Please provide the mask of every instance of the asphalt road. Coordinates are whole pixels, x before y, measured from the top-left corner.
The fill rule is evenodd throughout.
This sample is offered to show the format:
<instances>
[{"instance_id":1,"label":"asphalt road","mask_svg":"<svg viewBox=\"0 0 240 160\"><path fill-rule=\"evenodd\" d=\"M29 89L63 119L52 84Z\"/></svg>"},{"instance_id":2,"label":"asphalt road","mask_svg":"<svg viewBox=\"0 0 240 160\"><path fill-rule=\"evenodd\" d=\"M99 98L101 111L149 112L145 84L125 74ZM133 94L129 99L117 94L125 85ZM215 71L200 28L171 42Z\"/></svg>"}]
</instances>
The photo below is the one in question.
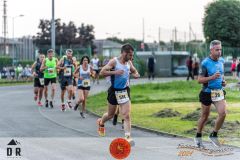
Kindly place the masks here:
<instances>
[{"instance_id":1,"label":"asphalt road","mask_svg":"<svg viewBox=\"0 0 240 160\"><path fill-rule=\"evenodd\" d=\"M33 100L33 93L32 86L12 86L10 87L0 87L0 159L18 159L41 160L45 159L54 160L109 160L113 159L109 152L109 145L113 139L124 136L120 125L112 126L111 122L106 124L106 134L107 132L106 138L98 137L96 130L96 121L97 117L88 114L86 119L80 118L79 112L68 109L65 113L60 111L60 87L57 88L57 95L54 103L55 107L52 109L43 107L41 108L37 106ZM229 150L226 152L218 152L217 156L212 153L208 152L199 151L187 148L179 148L179 146L188 145L194 145L193 139L177 138L152 133L137 129L132 129L132 135L136 143L135 147L132 147L130 156L126 160L161 160L190 159L192 160L199 159L203 160L208 159L220 160L233 159L240 159L240 149L224 146L219 149ZM99 85L92 86L90 94L95 94L106 90L108 86L105 81L101 81ZM7 148L11 147L21 148L21 156L7 156ZM139 83L144 84L149 82L146 79L136 80L131 81L131 84L135 84ZM12 146L6 145L13 139L19 142L17 146ZM154 83L161 82L171 81L173 79L165 78L155 80ZM186 151L186 153L193 151L191 156L180 156L181 151ZM214 148L210 143L206 143L207 149L216 150L220 148ZM224 154L232 154L230 155L222 155ZM208 155L205 153L211 153Z\"/></svg>"}]
</instances>

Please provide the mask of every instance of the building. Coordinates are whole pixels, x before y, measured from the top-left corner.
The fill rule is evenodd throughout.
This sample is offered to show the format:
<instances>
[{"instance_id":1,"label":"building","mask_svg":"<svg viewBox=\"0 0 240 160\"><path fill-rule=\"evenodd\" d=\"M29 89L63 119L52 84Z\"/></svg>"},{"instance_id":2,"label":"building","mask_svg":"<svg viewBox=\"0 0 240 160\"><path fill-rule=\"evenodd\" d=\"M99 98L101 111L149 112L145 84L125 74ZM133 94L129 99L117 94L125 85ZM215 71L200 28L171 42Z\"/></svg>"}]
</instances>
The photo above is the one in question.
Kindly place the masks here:
<instances>
[{"instance_id":1,"label":"building","mask_svg":"<svg viewBox=\"0 0 240 160\"><path fill-rule=\"evenodd\" d=\"M121 51L121 47L122 45L116 42L115 42L108 40L94 40L94 44L96 47L95 51L94 52L101 56L107 57L111 57L118 56Z\"/></svg>"},{"instance_id":2,"label":"building","mask_svg":"<svg viewBox=\"0 0 240 160\"><path fill-rule=\"evenodd\" d=\"M6 44L7 45L6 49L6 53L4 53L4 40L1 36L0 41L0 56L2 56L6 55L11 57L15 60L13 61L26 60L33 60L35 55L35 47L33 43L33 39L29 36L30 37L25 37L13 39L7 39Z\"/></svg>"},{"instance_id":3,"label":"building","mask_svg":"<svg viewBox=\"0 0 240 160\"><path fill-rule=\"evenodd\" d=\"M159 51L153 53L155 60L156 58L155 71L156 76L164 76L162 77L172 76L173 74L173 70L178 66L184 65L186 64L186 60L190 54L189 52L181 51ZM147 62L149 57L153 55L152 54L153 52L136 52L137 56L140 60L144 61L147 67Z\"/></svg>"}]
</instances>

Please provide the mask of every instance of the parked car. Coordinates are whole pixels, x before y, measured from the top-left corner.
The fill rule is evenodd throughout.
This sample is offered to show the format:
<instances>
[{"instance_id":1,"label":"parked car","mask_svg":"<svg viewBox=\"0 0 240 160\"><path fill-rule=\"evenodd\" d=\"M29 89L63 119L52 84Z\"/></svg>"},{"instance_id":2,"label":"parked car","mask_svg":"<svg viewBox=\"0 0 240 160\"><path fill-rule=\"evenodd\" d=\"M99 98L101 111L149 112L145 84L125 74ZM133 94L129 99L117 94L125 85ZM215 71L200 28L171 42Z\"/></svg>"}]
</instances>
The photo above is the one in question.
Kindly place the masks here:
<instances>
[{"instance_id":1,"label":"parked car","mask_svg":"<svg viewBox=\"0 0 240 160\"><path fill-rule=\"evenodd\" d=\"M232 62L230 61L226 61L224 64L224 73L227 74L231 74L231 66Z\"/></svg>"},{"instance_id":2,"label":"parked car","mask_svg":"<svg viewBox=\"0 0 240 160\"><path fill-rule=\"evenodd\" d=\"M180 66L179 66L175 68L174 67L173 73L174 75L179 76L187 76L188 74L188 68L184 65Z\"/></svg>"}]
</instances>

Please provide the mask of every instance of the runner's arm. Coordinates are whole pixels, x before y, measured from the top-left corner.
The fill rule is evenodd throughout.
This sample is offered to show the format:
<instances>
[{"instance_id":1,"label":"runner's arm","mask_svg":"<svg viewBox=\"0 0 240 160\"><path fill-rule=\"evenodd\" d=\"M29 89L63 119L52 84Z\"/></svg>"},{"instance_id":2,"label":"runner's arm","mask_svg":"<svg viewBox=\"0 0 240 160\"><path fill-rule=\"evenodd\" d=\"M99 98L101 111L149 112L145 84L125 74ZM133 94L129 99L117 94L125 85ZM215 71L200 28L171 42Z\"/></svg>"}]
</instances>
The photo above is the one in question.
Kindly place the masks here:
<instances>
[{"instance_id":1,"label":"runner's arm","mask_svg":"<svg viewBox=\"0 0 240 160\"><path fill-rule=\"evenodd\" d=\"M115 71L111 71L111 69L113 69L115 67L116 63L117 62L113 59L111 59L108 63L108 64L103 67L100 72L100 75L107 77L106 76L116 75L114 74L120 74L118 72L122 70ZM123 72L122 73L123 75Z\"/></svg>"},{"instance_id":2,"label":"runner's arm","mask_svg":"<svg viewBox=\"0 0 240 160\"><path fill-rule=\"evenodd\" d=\"M135 78L139 78L140 76L140 75L137 70L133 65L131 61L130 62L130 71L133 77Z\"/></svg>"},{"instance_id":3,"label":"runner's arm","mask_svg":"<svg viewBox=\"0 0 240 160\"><path fill-rule=\"evenodd\" d=\"M35 72L34 68L36 67L36 62L37 64L36 60L31 67L32 74L33 73Z\"/></svg>"},{"instance_id":4,"label":"runner's arm","mask_svg":"<svg viewBox=\"0 0 240 160\"><path fill-rule=\"evenodd\" d=\"M90 66L90 76L95 77L96 73L97 72L93 70L92 66Z\"/></svg>"},{"instance_id":5,"label":"runner's arm","mask_svg":"<svg viewBox=\"0 0 240 160\"><path fill-rule=\"evenodd\" d=\"M63 59L59 59L61 60L59 61L56 60L57 66L56 68L61 70L65 69L65 67L61 67L61 66L63 63Z\"/></svg>"},{"instance_id":6,"label":"runner's arm","mask_svg":"<svg viewBox=\"0 0 240 160\"><path fill-rule=\"evenodd\" d=\"M35 68L37 63L36 60L31 67L31 72L33 76L36 76Z\"/></svg>"},{"instance_id":7,"label":"runner's arm","mask_svg":"<svg viewBox=\"0 0 240 160\"><path fill-rule=\"evenodd\" d=\"M202 65L202 70L198 78L198 83L204 84L210 82L208 81L214 80L220 77L221 76L219 72L214 74L215 75L209 76L207 78L208 73L207 75L207 69L203 66Z\"/></svg>"},{"instance_id":8,"label":"runner's arm","mask_svg":"<svg viewBox=\"0 0 240 160\"><path fill-rule=\"evenodd\" d=\"M40 70L41 72L48 68L48 67L45 66L45 60L43 60Z\"/></svg>"},{"instance_id":9,"label":"runner's arm","mask_svg":"<svg viewBox=\"0 0 240 160\"><path fill-rule=\"evenodd\" d=\"M78 77L78 74L80 70L80 67L77 67L74 72L74 74L73 72L74 77Z\"/></svg>"}]
</instances>

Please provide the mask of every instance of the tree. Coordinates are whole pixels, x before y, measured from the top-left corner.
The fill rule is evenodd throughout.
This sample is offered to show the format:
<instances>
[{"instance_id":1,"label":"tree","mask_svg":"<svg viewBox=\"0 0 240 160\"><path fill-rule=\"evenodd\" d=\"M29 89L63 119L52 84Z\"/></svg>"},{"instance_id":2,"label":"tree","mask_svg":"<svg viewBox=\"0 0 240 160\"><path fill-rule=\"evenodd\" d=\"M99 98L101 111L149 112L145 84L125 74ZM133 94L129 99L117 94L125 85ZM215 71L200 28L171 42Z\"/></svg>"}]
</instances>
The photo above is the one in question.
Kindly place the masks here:
<instances>
[{"instance_id":1,"label":"tree","mask_svg":"<svg viewBox=\"0 0 240 160\"><path fill-rule=\"evenodd\" d=\"M217 39L222 41L224 46L235 47L240 47L240 1L236 0L219 0L211 3L206 6L205 11L203 22L204 35L207 42L208 43L213 40Z\"/></svg>"},{"instance_id":2,"label":"tree","mask_svg":"<svg viewBox=\"0 0 240 160\"><path fill-rule=\"evenodd\" d=\"M85 48L89 47L94 48L93 43L93 39L95 38L94 33L94 26L92 25L88 25L82 24L81 27L77 27L71 20L68 24L61 22L61 19L57 19L55 20L55 24L56 30L55 28L56 34L56 45L61 46L59 45L63 45L67 47L71 47L71 45L78 45ZM33 37L35 43L38 47L44 45L50 45L51 41L51 21L41 19L38 27L40 30L40 32L38 32L36 37Z\"/></svg>"},{"instance_id":3,"label":"tree","mask_svg":"<svg viewBox=\"0 0 240 160\"><path fill-rule=\"evenodd\" d=\"M87 25L85 26L82 22L81 27L78 28L78 33L79 35L78 40L82 46L87 47L89 47L89 44L92 48L93 46L93 40L95 39L94 32L94 26L92 25Z\"/></svg>"}]
</instances>

